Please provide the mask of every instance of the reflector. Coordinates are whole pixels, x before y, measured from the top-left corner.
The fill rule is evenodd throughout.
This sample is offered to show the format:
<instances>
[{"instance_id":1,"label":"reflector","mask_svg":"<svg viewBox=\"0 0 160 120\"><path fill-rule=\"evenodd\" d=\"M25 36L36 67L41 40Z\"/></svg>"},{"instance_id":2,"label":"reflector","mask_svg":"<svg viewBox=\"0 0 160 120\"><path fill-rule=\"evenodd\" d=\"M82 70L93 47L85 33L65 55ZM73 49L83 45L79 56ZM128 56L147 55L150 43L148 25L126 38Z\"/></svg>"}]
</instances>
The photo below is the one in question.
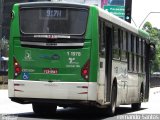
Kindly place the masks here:
<instances>
[{"instance_id":1,"label":"reflector","mask_svg":"<svg viewBox=\"0 0 160 120\"><path fill-rule=\"evenodd\" d=\"M21 67L17 61L15 57L14 60L14 78L16 78L21 72Z\"/></svg>"},{"instance_id":2,"label":"reflector","mask_svg":"<svg viewBox=\"0 0 160 120\"><path fill-rule=\"evenodd\" d=\"M90 64L90 60L88 60L81 70L81 75L84 79L88 80L89 78L89 72Z\"/></svg>"}]
</instances>

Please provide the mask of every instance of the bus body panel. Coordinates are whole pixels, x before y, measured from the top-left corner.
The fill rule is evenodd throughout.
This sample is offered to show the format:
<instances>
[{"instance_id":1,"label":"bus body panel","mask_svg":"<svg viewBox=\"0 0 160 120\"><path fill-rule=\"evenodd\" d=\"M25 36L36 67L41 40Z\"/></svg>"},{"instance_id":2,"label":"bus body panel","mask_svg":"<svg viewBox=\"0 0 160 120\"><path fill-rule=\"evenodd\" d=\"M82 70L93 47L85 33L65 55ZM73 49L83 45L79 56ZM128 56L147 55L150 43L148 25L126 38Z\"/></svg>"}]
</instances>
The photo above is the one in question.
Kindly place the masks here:
<instances>
[{"instance_id":1,"label":"bus body panel","mask_svg":"<svg viewBox=\"0 0 160 120\"><path fill-rule=\"evenodd\" d=\"M14 69L13 65L14 63L13 64L14 59L13 61L14 47L14 40L12 39L16 38L18 39L20 35L20 34L19 30L20 32L19 25L19 5L15 4L13 8L12 15L13 13L13 19L11 21L10 34L9 49L9 63L8 61L9 66L8 64L9 70L8 69L9 73L8 71L8 77L9 79L13 79L14 73L14 71L13 73Z\"/></svg>"},{"instance_id":2,"label":"bus body panel","mask_svg":"<svg viewBox=\"0 0 160 120\"><path fill-rule=\"evenodd\" d=\"M92 14L91 12L91 18L90 22L92 23L91 27L91 31L92 35L91 34L92 38L91 51L91 61L90 68L91 66L90 71L90 75L91 73L90 80L92 82L97 82L97 76L98 78L97 74L99 73L97 73L99 70L99 63L98 59L99 53L99 46L97 45L99 45L98 41L99 43L99 38L98 31L99 33L98 28L98 12L95 6L92 6L90 7L91 9Z\"/></svg>"},{"instance_id":3,"label":"bus body panel","mask_svg":"<svg viewBox=\"0 0 160 120\"><path fill-rule=\"evenodd\" d=\"M117 92L118 92L117 96L118 94L117 99L117 105L119 105L121 103L126 101L128 86L128 81L129 77L127 71L127 64L124 62L120 62L116 60L112 60L112 80L116 79L117 81Z\"/></svg>"},{"instance_id":4,"label":"bus body panel","mask_svg":"<svg viewBox=\"0 0 160 120\"><path fill-rule=\"evenodd\" d=\"M97 27L96 25L98 21L97 20L93 21L92 17L97 17L97 13L93 14L96 10L93 11L90 7L88 18L88 23L86 29L86 33L84 36L84 46L81 48L68 48L64 50L63 48L58 49L42 48L22 46L21 43L21 38L23 34L20 33L20 27L16 27L15 24L19 24L19 11L20 5L14 5L13 12L15 14L11 24L11 29L12 33L10 39L10 58L9 65L10 63L9 72L9 97L24 98L31 98L54 99L87 100L93 101L97 101L97 85L96 80L97 82L97 70L96 72L98 61L98 50L97 52L98 46L96 45L91 45L91 42L97 42L98 36L92 36L91 32L96 32L91 27L93 23L93 27ZM82 69L85 65L87 61L91 62L89 66L94 66L89 69L89 79L87 80L82 77L81 72ZM19 75L15 77L14 72L14 64L15 58L20 66L22 71ZM18 28L15 33L13 28Z\"/></svg>"},{"instance_id":5,"label":"bus body panel","mask_svg":"<svg viewBox=\"0 0 160 120\"><path fill-rule=\"evenodd\" d=\"M9 97L26 98L30 98L53 99L71 100L90 100L95 101L96 99L96 94L92 94L95 92L96 88L96 83L80 82L56 82L50 83L52 82L35 81L17 80L9 80L9 91L14 91L13 93L9 92ZM90 93L89 95L87 94Z\"/></svg>"},{"instance_id":6,"label":"bus body panel","mask_svg":"<svg viewBox=\"0 0 160 120\"><path fill-rule=\"evenodd\" d=\"M28 80L45 81L56 81L61 82L59 81L66 82L64 81L73 82L73 81L80 82L86 82L88 81L83 79L81 75L81 70L85 64L90 58L90 49L91 43L90 28L90 24L88 24L87 29L87 33L84 38L84 46L83 48L73 49L72 48L64 50L62 49L52 49L54 48L49 49L45 48L23 47L21 44L20 37L23 37L23 33L22 35L13 32L11 40L13 43L9 46L13 46L13 48L11 48L13 52L9 57L13 60L10 63L12 71L15 71L12 69L14 58L15 58L20 65L22 72L16 79L24 80L23 76L26 74L29 76ZM15 18L19 17L20 16L15 16L15 17L12 22L12 25L18 24L14 22L19 20ZM17 6L15 6L16 11L15 14L18 14ZM13 78L13 72L11 76L10 74L10 78ZM13 26L10 28L14 29ZM16 30L19 31L21 30Z\"/></svg>"},{"instance_id":7,"label":"bus body panel","mask_svg":"<svg viewBox=\"0 0 160 120\"><path fill-rule=\"evenodd\" d=\"M85 82L81 75L81 69L86 62L90 57L89 55L90 51L89 49L72 50L68 50L70 49L64 51L62 50L44 50L39 49L39 50L32 48L22 48L18 46L16 46L14 50L14 57L20 65L22 70L22 72L16 79L32 81L33 80L39 81L43 81L66 82L64 81L72 82L76 81L77 82ZM25 75L26 73L28 78L25 78Z\"/></svg>"}]
</instances>

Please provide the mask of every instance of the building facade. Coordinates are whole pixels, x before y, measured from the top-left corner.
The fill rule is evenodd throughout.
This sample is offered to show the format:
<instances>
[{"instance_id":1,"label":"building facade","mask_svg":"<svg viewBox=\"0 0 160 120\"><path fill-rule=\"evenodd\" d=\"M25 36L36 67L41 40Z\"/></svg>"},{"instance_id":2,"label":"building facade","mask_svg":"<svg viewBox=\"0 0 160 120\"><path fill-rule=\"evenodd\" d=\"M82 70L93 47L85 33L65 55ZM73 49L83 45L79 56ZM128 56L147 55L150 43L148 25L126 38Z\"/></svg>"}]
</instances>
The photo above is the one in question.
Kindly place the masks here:
<instances>
[{"instance_id":1,"label":"building facade","mask_svg":"<svg viewBox=\"0 0 160 120\"><path fill-rule=\"evenodd\" d=\"M8 45L10 30L10 29L11 13L13 4L21 2L29 2L44 1L48 1L46 0L13 0L15 1L9 0L0 0L0 71L4 71L8 69L7 66L7 61L3 59L5 58L8 58Z\"/></svg>"},{"instance_id":2,"label":"building facade","mask_svg":"<svg viewBox=\"0 0 160 120\"><path fill-rule=\"evenodd\" d=\"M11 16L10 16L13 4L20 2L27 2L42 1L47 1L45 0L20 0L22 1L18 0L13 0L15 1L7 0L1 0L1 4L2 2L1 6L2 16L1 14L2 17L1 24L2 22L1 35L2 33L1 38L4 38L8 40L9 38L10 24Z\"/></svg>"},{"instance_id":3,"label":"building facade","mask_svg":"<svg viewBox=\"0 0 160 120\"><path fill-rule=\"evenodd\" d=\"M3 11L2 7L3 9L3 2L2 1L4 0L0 0L0 40L2 37L2 21Z\"/></svg>"}]
</instances>

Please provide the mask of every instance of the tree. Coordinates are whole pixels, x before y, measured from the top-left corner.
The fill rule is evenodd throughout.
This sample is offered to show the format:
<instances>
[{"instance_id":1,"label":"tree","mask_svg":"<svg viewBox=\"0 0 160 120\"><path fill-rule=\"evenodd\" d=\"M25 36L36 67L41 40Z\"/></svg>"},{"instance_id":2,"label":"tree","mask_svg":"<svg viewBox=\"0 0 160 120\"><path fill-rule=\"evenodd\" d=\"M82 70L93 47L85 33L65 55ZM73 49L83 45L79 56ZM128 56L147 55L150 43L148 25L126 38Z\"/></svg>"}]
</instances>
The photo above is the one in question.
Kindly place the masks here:
<instances>
[{"instance_id":1,"label":"tree","mask_svg":"<svg viewBox=\"0 0 160 120\"><path fill-rule=\"evenodd\" d=\"M160 71L160 30L158 28L151 26L153 25L149 22L146 22L143 27L142 29L149 33L152 44L153 42L156 46L156 51L155 60L153 60L152 69L152 71Z\"/></svg>"},{"instance_id":2,"label":"tree","mask_svg":"<svg viewBox=\"0 0 160 120\"><path fill-rule=\"evenodd\" d=\"M150 22L146 22L143 27L142 29L149 33L150 33L150 32L152 28L152 26Z\"/></svg>"}]
</instances>

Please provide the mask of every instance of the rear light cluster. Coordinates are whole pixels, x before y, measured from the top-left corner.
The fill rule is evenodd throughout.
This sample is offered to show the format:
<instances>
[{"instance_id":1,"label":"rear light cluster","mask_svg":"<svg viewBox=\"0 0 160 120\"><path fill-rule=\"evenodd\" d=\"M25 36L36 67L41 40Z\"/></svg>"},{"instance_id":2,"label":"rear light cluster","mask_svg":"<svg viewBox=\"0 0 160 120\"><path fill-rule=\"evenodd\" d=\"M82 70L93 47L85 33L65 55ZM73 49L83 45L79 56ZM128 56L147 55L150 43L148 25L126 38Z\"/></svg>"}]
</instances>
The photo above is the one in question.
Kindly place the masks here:
<instances>
[{"instance_id":1,"label":"rear light cluster","mask_svg":"<svg viewBox=\"0 0 160 120\"><path fill-rule=\"evenodd\" d=\"M15 78L20 74L22 70L20 65L16 59L14 57L14 76Z\"/></svg>"},{"instance_id":2,"label":"rear light cluster","mask_svg":"<svg viewBox=\"0 0 160 120\"><path fill-rule=\"evenodd\" d=\"M81 70L81 74L84 79L88 80L89 78L89 72L90 68L89 70L90 66L90 60L88 60Z\"/></svg>"}]
</instances>

